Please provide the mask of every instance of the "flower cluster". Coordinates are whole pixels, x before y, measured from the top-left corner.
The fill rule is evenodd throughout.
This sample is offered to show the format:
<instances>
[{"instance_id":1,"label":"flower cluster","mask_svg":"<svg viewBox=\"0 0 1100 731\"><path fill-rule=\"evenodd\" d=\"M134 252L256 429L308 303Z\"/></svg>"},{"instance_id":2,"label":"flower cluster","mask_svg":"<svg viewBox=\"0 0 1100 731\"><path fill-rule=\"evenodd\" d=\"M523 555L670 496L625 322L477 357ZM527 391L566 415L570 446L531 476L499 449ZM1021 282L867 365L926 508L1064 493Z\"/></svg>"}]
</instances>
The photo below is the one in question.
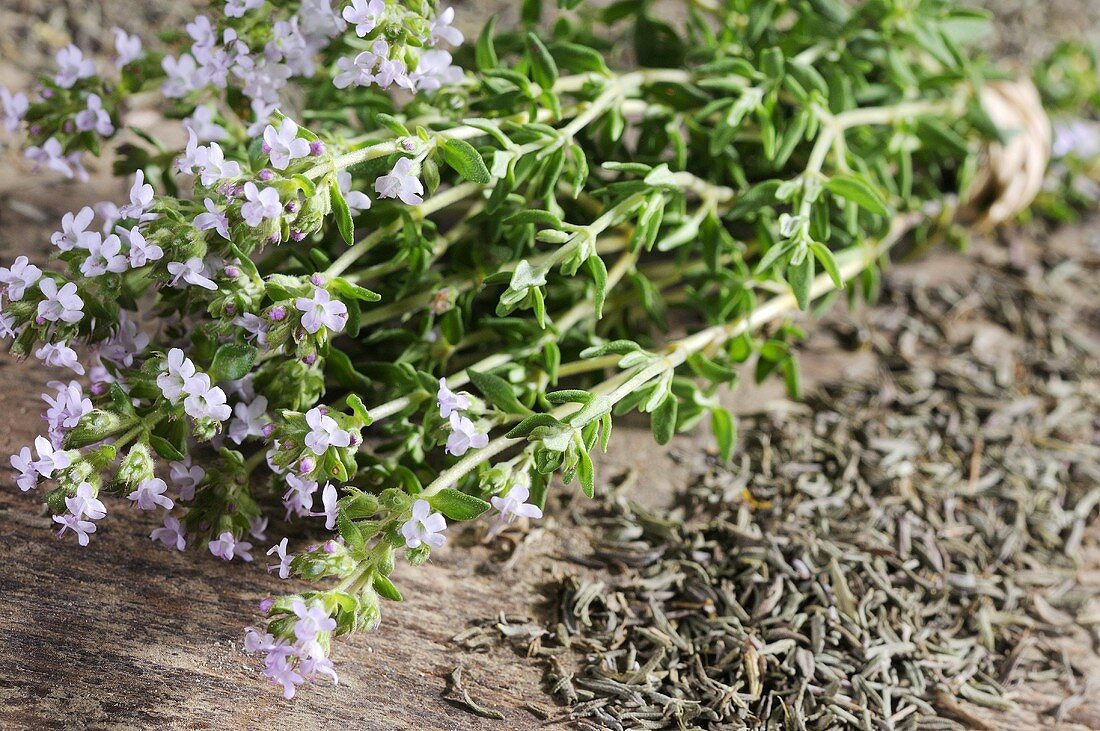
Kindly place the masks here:
<instances>
[{"instance_id":1,"label":"flower cluster","mask_svg":"<svg viewBox=\"0 0 1100 731\"><path fill-rule=\"evenodd\" d=\"M0 271L0 330L15 357L33 357L72 380L49 381L43 435L10 458L20 490L41 495L63 534L86 545L110 499L164 519L149 537L164 548L248 563L266 545L267 569L280 578L335 585L264 601L265 625L249 631L245 647L265 655L264 674L290 694L318 674L337 679L330 659L333 637L377 626L383 602L403 598L390 577L399 558L418 566L456 524L495 514L487 539L520 519L539 519L555 476L594 494L594 454L606 447L615 418L632 411L649 420L658 443L707 420L723 457L731 454L736 427L717 397L751 360L758 378L779 375L797 396L799 380L795 343L804 333L786 317L848 287L872 295L877 263L908 228L948 205L992 128L978 95L985 62L972 60L944 28L953 11L950 0L905 5L862 2L857 13L831 0L789 5L780 20L751 0L696 3L679 26L649 15L649 3L623 3L606 16L582 4L566 13L551 36L486 27L461 70L447 50L463 42L449 7L392 0L228 0L188 24L182 43L152 50L120 30L110 64L65 48L33 97L0 89L0 124L38 166L79 178L82 157L130 126L126 103L135 92L161 93L186 142L174 149L142 137L116 147L116 168L130 183L126 196L64 214L47 264L22 255ZM266 533L299 518L324 537L300 549ZM1083 155L1078 133L1067 128L1058 145ZM608 59L637 58L637 69L611 70ZM653 39L621 53L620 40Z\"/></svg>"}]
</instances>

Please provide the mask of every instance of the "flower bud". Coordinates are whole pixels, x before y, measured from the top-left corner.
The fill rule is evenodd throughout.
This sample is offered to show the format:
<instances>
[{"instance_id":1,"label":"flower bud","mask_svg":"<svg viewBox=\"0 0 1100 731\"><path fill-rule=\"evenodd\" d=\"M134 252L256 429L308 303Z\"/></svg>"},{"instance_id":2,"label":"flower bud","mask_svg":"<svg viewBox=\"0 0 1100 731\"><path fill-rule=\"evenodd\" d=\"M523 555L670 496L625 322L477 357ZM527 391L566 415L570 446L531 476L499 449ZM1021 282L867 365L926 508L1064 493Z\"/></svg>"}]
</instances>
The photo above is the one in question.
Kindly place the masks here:
<instances>
[{"instance_id":1,"label":"flower bud","mask_svg":"<svg viewBox=\"0 0 1100 731\"><path fill-rule=\"evenodd\" d=\"M272 170L266 168L260 169L257 174L257 178L263 182L267 182L275 178L275 174Z\"/></svg>"},{"instance_id":2,"label":"flower bud","mask_svg":"<svg viewBox=\"0 0 1100 731\"><path fill-rule=\"evenodd\" d=\"M315 157L323 155L326 151L326 147L323 141L315 140L310 143L310 155Z\"/></svg>"},{"instance_id":3,"label":"flower bud","mask_svg":"<svg viewBox=\"0 0 1100 731\"><path fill-rule=\"evenodd\" d=\"M287 312L285 306L280 305L276 305L271 307L268 314L271 320L275 322L280 322L286 318Z\"/></svg>"},{"instance_id":4,"label":"flower bud","mask_svg":"<svg viewBox=\"0 0 1100 731\"><path fill-rule=\"evenodd\" d=\"M129 422L122 419L118 414L100 409L94 409L81 418L78 424L69 432L64 441L65 447L70 449L84 447L119 433L129 426Z\"/></svg>"},{"instance_id":5,"label":"flower bud","mask_svg":"<svg viewBox=\"0 0 1100 731\"><path fill-rule=\"evenodd\" d=\"M316 461L310 456L305 456L300 461L298 467L299 473L304 474L312 473L316 467Z\"/></svg>"},{"instance_id":6,"label":"flower bud","mask_svg":"<svg viewBox=\"0 0 1100 731\"><path fill-rule=\"evenodd\" d=\"M128 486L136 488L139 484L154 477L154 462L148 444L144 442L139 442L131 447L127 455L122 461L116 476L119 481Z\"/></svg>"}]
</instances>

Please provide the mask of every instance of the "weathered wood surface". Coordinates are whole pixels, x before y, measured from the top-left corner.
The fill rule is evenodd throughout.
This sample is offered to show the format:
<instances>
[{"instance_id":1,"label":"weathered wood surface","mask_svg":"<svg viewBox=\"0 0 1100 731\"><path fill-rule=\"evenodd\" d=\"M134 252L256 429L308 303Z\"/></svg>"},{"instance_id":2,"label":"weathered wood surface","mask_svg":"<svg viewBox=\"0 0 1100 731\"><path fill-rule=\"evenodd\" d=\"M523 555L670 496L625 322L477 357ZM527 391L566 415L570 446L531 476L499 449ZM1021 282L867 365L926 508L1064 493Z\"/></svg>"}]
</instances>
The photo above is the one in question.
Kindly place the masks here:
<instances>
[{"instance_id":1,"label":"weathered wood surface","mask_svg":"<svg viewBox=\"0 0 1100 731\"><path fill-rule=\"evenodd\" d=\"M340 643L335 656L342 684L308 687L290 704L258 675L258 662L241 654L242 628L258 616L256 604L281 584L257 565L227 564L202 551L166 552L148 540L154 519L115 501L88 549L51 537L49 517L2 472L0 485L0 728L329 729L532 729L546 726L523 708L524 701L553 705L542 686L540 668L508 650L476 655L455 648L449 639L472 620L499 612L540 617L539 581L559 566L558 558L584 546L582 536L556 528L553 515L507 568L468 532L451 535L452 544L421 569L399 568L396 577L408 601L388 607L380 630ZM109 180L104 166L87 186L52 182L48 175L27 176L23 164L10 155L0 160L0 260L9 261L21 252L42 263L48 238L62 212L104 199L120 199L124 190ZM668 450L656 449L645 431L617 428L612 451L602 462L602 476L614 476L627 467L641 467L647 476L642 501L655 505L684 481L709 447L706 436L678 438ZM33 363L17 364L0 357L0 455L8 455L40 432L41 385L47 379ZM1042 713L1074 691L1062 682L1021 688L1015 695L1018 711L989 718L991 724L1005 729L1055 728ZM858 373L861 360L818 339L809 344L808 379ZM464 665L466 683L476 700L504 712L504 722L479 718L443 698L447 675L455 665ZM923 263L898 267L890 276L966 276L966 258L941 252ZM1086 636L1079 632L1066 638L1066 655L1100 687L1100 661ZM1062 729L1100 728L1100 699L1091 699L1072 712ZM1082 250L1100 235L1096 223L1063 233L1058 240L1070 252ZM1100 558L1094 529L1081 579L1100 593ZM26 60L0 57L0 83L24 83ZM46 7L31 0L5 4L0 20ZM747 397L754 404L777 395L770 391Z\"/></svg>"}]
</instances>

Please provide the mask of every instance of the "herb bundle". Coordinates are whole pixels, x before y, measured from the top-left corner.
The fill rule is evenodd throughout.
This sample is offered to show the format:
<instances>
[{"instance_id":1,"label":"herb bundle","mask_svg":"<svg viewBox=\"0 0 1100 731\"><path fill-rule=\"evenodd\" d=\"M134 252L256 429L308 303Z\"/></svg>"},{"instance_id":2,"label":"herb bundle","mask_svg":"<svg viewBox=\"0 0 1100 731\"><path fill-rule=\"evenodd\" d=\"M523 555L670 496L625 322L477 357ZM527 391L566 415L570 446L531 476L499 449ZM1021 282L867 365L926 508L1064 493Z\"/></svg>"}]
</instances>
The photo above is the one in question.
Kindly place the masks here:
<instances>
[{"instance_id":1,"label":"herb bundle","mask_svg":"<svg viewBox=\"0 0 1100 731\"><path fill-rule=\"evenodd\" d=\"M55 266L46 271L21 257L0 272L5 297L0 322L14 353L87 379L50 382L46 434L11 458L24 492L52 482L44 497L59 528L87 545L112 496L166 516L152 537L171 549L204 544L215 557L250 560L273 512L287 518L318 518L333 537L293 555L285 537L267 551L279 576L317 581L317 588L264 601L265 625L246 634L246 648L266 653L265 672L288 695L319 674L337 677L330 659L332 637L378 625L381 601L402 599L389 576L399 556L419 565L444 541L450 520L539 518L553 476L594 494L593 452L609 442L614 417L635 411L648 415L658 443L707 419L725 457L735 442L735 422L716 397L752 359L757 379L779 374L798 393L792 313L829 303L840 292L873 297L880 260L910 229L950 228L952 201L976 174L984 141L1006 139L979 101L989 69L966 53L984 18L947 0L698 0L684 3L672 24L646 0L622 0L600 10L566 0L554 9L525 1L520 29L499 30L491 19L470 44L453 25L454 11L430 1L228 0L161 41L167 55L120 31L110 73L73 46L59 52L57 75L43 77L36 98L2 92L3 125L14 135L26 133L26 158L59 174L81 178L83 156L114 148L116 174L133 177L128 200L67 213L53 238ZM186 129L182 151L124 123L132 98L152 92Z\"/></svg>"}]
</instances>

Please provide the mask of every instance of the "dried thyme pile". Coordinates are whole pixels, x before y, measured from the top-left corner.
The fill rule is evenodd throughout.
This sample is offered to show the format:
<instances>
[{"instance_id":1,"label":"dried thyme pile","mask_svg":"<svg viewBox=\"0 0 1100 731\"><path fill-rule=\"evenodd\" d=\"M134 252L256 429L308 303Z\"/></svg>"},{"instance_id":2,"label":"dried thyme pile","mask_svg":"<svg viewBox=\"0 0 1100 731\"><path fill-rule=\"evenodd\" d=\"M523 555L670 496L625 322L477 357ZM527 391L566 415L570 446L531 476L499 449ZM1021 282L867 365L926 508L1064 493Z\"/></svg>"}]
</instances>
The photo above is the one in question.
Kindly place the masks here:
<instances>
[{"instance_id":1,"label":"dried thyme pile","mask_svg":"<svg viewBox=\"0 0 1100 731\"><path fill-rule=\"evenodd\" d=\"M885 304L868 313L878 375L873 382L846 382L820 389L806 400L808 409L743 421L741 454L732 468L715 467L681 495L667 520L610 498L595 512L575 516L594 535L592 559L606 570L566 576L547 588L556 617L544 627L500 617L460 638L474 644L495 630L546 659L551 689L582 728L641 729L686 728L988 728L986 709L1008 708L1007 689L1024 678L1055 677L1066 672L1050 639L1077 626L1087 595L1074 583L1074 557L1100 497L1099 259L1096 249L1071 262L1050 250L1024 273L1005 263L980 267L958 285L892 284ZM848 322L834 325L848 341L860 341L861 331Z\"/></svg>"}]
</instances>

